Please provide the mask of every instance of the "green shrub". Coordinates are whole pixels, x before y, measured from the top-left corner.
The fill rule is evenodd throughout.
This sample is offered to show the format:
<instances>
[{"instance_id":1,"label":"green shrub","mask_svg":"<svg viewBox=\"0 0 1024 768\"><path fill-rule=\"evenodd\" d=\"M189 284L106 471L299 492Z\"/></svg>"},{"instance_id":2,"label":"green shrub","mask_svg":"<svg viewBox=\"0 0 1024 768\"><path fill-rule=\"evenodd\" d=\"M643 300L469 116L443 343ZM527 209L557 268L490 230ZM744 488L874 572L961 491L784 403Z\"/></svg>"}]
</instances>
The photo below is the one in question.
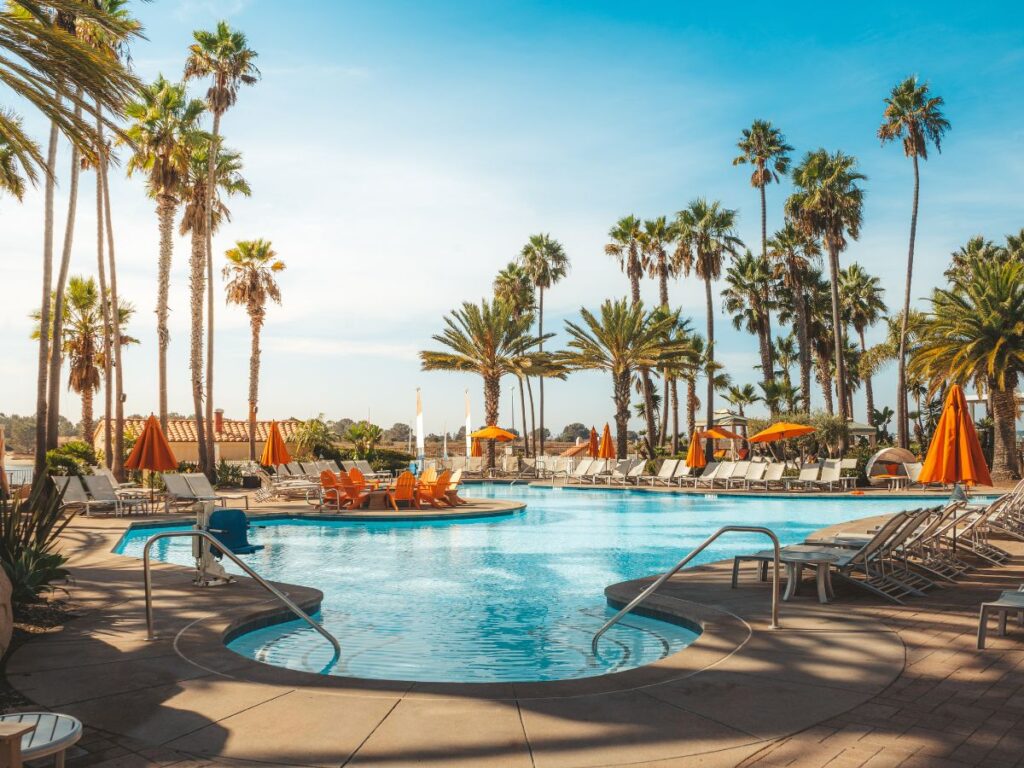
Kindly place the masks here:
<instances>
[{"instance_id":1,"label":"green shrub","mask_svg":"<svg viewBox=\"0 0 1024 768\"><path fill-rule=\"evenodd\" d=\"M93 446L81 440L71 440L58 447L56 451L64 455L70 456L75 458L87 466L95 466L97 462L97 457Z\"/></svg>"},{"instance_id":2,"label":"green shrub","mask_svg":"<svg viewBox=\"0 0 1024 768\"><path fill-rule=\"evenodd\" d=\"M48 475L68 475L79 476L86 474L85 469L82 463L73 457L59 453L57 449L46 452L46 470Z\"/></svg>"},{"instance_id":3,"label":"green shrub","mask_svg":"<svg viewBox=\"0 0 1024 768\"><path fill-rule=\"evenodd\" d=\"M216 483L216 487L238 487L242 485L243 472L241 465L229 464L222 458L216 469L217 476Z\"/></svg>"},{"instance_id":4,"label":"green shrub","mask_svg":"<svg viewBox=\"0 0 1024 768\"><path fill-rule=\"evenodd\" d=\"M10 501L0 499L0 564L12 582L14 603L24 603L37 599L41 594L54 591L54 582L67 579L68 571L63 567L67 558L54 550L57 538L70 521L72 514L63 519L59 495L46 477L38 478L28 498Z\"/></svg>"},{"instance_id":5,"label":"green shrub","mask_svg":"<svg viewBox=\"0 0 1024 768\"><path fill-rule=\"evenodd\" d=\"M408 469L409 463L415 458L410 454L402 451L377 448L370 459L371 465L375 471L398 471Z\"/></svg>"}]
</instances>

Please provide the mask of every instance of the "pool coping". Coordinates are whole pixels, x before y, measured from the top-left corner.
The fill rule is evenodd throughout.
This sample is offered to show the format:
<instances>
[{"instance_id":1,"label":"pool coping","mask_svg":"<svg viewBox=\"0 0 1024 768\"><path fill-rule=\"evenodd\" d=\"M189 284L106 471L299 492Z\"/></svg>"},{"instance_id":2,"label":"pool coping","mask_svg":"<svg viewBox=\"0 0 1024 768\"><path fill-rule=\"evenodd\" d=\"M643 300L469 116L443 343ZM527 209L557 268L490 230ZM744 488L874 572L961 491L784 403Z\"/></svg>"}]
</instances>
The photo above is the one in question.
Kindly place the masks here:
<instances>
[{"instance_id":1,"label":"pool coping","mask_svg":"<svg viewBox=\"0 0 1024 768\"><path fill-rule=\"evenodd\" d=\"M218 592L195 590L188 581L193 569L155 562L157 641L141 643L140 583L132 557L110 553L131 520L83 517L73 521L68 532L81 597L91 597L93 609L54 637L38 639L20 648L8 662L9 682L38 703L77 715L88 724L197 754L263 760L280 765L339 764L344 750L313 760L302 730L276 735L271 758L254 746L254 733L224 742L210 738L233 720L256 717L263 731L276 728L272 703L283 696L294 702L294 714L314 719L339 706L346 719L387 708L350 751L360 752L399 704L432 718L455 707L463 717L490 719L515 715L534 759L550 749L539 735L548 727L582 728L602 711L612 721L644 716L644 744L614 745L615 757L596 757L611 748L604 738L578 737L580 758L560 765L620 765L652 757L663 758L756 748L765 741L793 733L872 698L903 670L904 650L898 635L875 619L805 602L784 609L782 630L768 630L766 591L755 582L737 590L728 590L728 568L719 563L690 569L671 580L651 601L647 610L698 623L704 631L688 648L647 666L588 678L522 683L427 683L327 676L270 666L236 654L226 647L224 638L263 621L271 623L292 617L245 578ZM157 666L177 690L220 690L267 699L226 718L214 714L220 704L206 696L190 698L189 712L211 722L188 733L178 733L166 720L179 710L157 705L124 718L125 702L163 694L152 683L122 672L111 677L111 662L94 660L123 647L129 658L121 663ZM828 669L830 648L854 638L868 681L836 679ZM278 583L304 610L315 611L323 597L318 589ZM614 604L624 603L650 582L650 578L608 586L605 596ZM64 646L79 649L73 673L48 667ZM799 682L780 680L773 671L799 657L803 669ZM710 731L718 734L712 746L692 735ZM458 739L458 732L432 734L435 739ZM779 715L772 703L787 702ZM167 521L178 526L187 517Z\"/></svg>"}]
</instances>

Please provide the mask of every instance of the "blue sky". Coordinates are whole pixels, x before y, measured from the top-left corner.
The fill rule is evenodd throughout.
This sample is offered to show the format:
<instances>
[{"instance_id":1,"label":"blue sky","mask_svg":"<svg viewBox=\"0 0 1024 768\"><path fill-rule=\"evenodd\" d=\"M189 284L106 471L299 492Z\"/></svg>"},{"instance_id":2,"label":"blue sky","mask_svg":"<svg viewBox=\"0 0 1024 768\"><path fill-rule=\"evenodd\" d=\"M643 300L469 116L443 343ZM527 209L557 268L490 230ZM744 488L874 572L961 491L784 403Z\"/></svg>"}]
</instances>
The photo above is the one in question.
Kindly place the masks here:
<instances>
[{"instance_id":1,"label":"blue sky","mask_svg":"<svg viewBox=\"0 0 1024 768\"><path fill-rule=\"evenodd\" d=\"M259 50L262 82L243 91L222 124L229 146L241 151L254 197L233 203L234 218L215 239L218 253L238 239L269 237L289 267L281 278L284 306L270 308L265 333L261 415L369 418L386 425L412 418L415 387L422 387L429 431L461 424L463 388L469 388L477 421L483 416L479 382L472 377L420 372L416 357L451 306L489 294L492 278L533 232L547 231L565 243L573 274L547 295L548 327L609 296L626 295L627 281L603 250L607 230L619 216L672 214L700 195L740 210L740 236L757 248L759 212L747 169L731 167L739 131L757 117L783 128L797 155L820 146L856 155L868 177L863 236L842 256L881 276L891 306L900 302L909 218L912 171L898 146L880 147L875 136L884 97L899 79L916 72L944 97L952 130L938 153L923 166L915 297L924 297L940 279L949 253L977 232L996 240L1024 226L1024 110L1019 84L1024 81L1024 11L1018 3L863 3L843 8L822 3L764 4L306 2L299 11L259 0L161 0L134 5L149 38L134 45L134 65L143 78L179 75L191 32L226 17ZM10 373L0 378L0 412L28 412L33 406L34 354L27 315L38 303L43 195L34 191L22 205L0 199L6 241L0 314L0 356ZM123 294L139 308L133 329L144 343L126 355L128 410L146 412L156 407L155 288L157 221L141 180L115 177L112 191ZM217 405L238 418L245 412L248 330L244 312L218 305ZM611 418L610 382L595 373L548 385L548 425L558 432L569 420L598 424ZM173 410L188 411L186 241L178 240L173 274L170 403ZM756 343L717 312L718 353L737 382L756 381ZM93 178L84 175L71 273L93 273L95 258ZM703 326L703 291L692 278L670 285L672 301ZM778 227L788 182L768 189L769 228ZM895 374L887 370L876 383L876 400L892 405ZM511 380L503 391L502 422L509 422ZM63 411L78 419L78 399L65 395ZM26 122L41 140L46 126L29 114ZM58 194L59 245L66 198Z\"/></svg>"}]
</instances>

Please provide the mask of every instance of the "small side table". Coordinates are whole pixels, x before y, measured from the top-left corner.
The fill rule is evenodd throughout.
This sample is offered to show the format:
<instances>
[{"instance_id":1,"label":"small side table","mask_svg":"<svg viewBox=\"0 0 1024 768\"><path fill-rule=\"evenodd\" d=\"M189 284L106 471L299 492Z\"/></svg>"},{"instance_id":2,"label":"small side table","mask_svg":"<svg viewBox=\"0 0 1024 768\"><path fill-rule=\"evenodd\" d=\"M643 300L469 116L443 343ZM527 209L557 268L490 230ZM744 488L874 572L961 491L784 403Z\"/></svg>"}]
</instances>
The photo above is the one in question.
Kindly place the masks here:
<instances>
[{"instance_id":1,"label":"small side table","mask_svg":"<svg viewBox=\"0 0 1024 768\"><path fill-rule=\"evenodd\" d=\"M994 615L998 618L998 632L1000 636L1005 635L1008 614L1014 612L1018 614L1020 620L1024 620L1024 592L1004 591L998 600L982 603L980 610L977 643L978 649L984 649L987 632L989 618Z\"/></svg>"},{"instance_id":2,"label":"small side table","mask_svg":"<svg viewBox=\"0 0 1024 768\"><path fill-rule=\"evenodd\" d=\"M53 755L55 768L62 768L65 764L65 751L80 740L82 733L82 725L80 721L68 715L45 712L18 712L0 716L0 725L9 726L22 726L32 729L21 736L20 755L22 760L33 760Z\"/></svg>"},{"instance_id":3,"label":"small side table","mask_svg":"<svg viewBox=\"0 0 1024 768\"><path fill-rule=\"evenodd\" d=\"M816 573L817 595L820 603L829 603L834 597L830 575L830 567L836 560L836 556L826 552L816 551L796 551L783 548L780 552L780 563L786 567L786 587L782 600L789 601L798 595L804 567L815 567ZM774 559L774 550L766 550L753 554L734 557L732 580L733 588L737 585L739 564L743 562L757 562L759 567L759 576L762 581L767 580L768 566Z\"/></svg>"}]
</instances>

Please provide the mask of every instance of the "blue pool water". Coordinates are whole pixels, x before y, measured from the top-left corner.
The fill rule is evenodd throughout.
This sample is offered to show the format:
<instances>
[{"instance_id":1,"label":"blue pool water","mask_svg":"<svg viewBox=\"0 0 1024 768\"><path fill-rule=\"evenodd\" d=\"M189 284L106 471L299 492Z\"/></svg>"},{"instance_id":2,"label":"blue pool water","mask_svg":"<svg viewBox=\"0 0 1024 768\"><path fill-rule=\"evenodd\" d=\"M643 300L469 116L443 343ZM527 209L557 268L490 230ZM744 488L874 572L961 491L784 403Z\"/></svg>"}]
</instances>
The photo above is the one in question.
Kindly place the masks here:
<instances>
[{"instance_id":1,"label":"blue pool water","mask_svg":"<svg viewBox=\"0 0 1024 768\"><path fill-rule=\"evenodd\" d=\"M267 547L244 560L264 577L317 587L324 592L321 621L340 641L344 655L328 672L356 677L425 681L476 682L555 680L597 675L647 664L683 649L698 636L690 628L632 615L607 634L597 658L590 652L590 637L612 612L602 592L610 584L664 571L718 527L729 524L765 525L775 531L783 544L799 542L816 529L845 520L920 506L923 502L907 499L705 497L584 489L535 489L524 486L484 485L470 488L470 495L526 501L527 511L509 517L448 521L380 522L281 520L260 522L249 538ZM243 635L229 645L237 653L278 666L321 672L331 659L331 647L314 631L296 620ZM728 534L694 561L699 564L765 548L767 540L752 534ZM159 541L153 555L161 560L191 566L191 542L185 538ZM118 550L139 557L151 530L129 531Z\"/></svg>"}]
</instances>

